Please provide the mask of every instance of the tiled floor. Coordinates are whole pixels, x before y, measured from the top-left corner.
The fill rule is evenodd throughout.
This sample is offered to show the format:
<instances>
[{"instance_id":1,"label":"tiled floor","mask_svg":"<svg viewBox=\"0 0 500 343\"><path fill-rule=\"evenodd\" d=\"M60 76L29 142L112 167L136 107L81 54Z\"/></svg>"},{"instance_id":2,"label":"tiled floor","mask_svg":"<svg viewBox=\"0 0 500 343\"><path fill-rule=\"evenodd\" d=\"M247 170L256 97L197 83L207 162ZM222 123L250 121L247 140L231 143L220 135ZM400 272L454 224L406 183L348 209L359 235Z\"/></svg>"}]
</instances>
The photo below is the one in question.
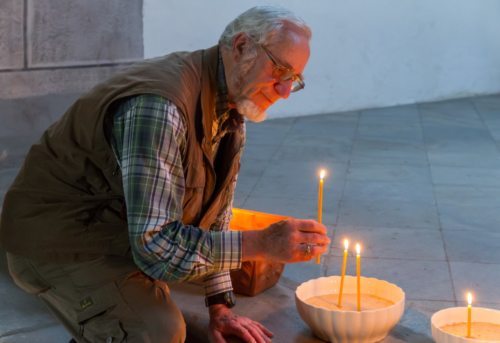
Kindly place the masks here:
<instances>
[{"instance_id":1,"label":"tiled floor","mask_svg":"<svg viewBox=\"0 0 500 343\"><path fill-rule=\"evenodd\" d=\"M316 342L305 325L292 329L299 320L293 304L293 290L300 283L311 278L339 273L341 240L345 236L363 243L364 274L394 282L405 290L407 307L404 317L384 342L431 342L429 320L432 313L443 308L464 304L465 290L473 290L477 303L484 306L500 309L500 229L500 95L496 95L406 106L274 120L248 125L247 145L234 204L239 207L306 218L316 218L317 174L319 167L329 169L324 192L324 222L328 225L332 239L331 249L320 266L313 263L287 265L278 290L287 309L282 319L290 324L274 328L277 342ZM8 277L3 259L0 274L0 342L66 342L69 337L44 310L38 302L14 287ZM39 129L43 125L28 114L32 107L25 105L21 107L27 121L17 136L0 129L0 196L4 193L15 174L28 143L34 140L30 125ZM273 305L272 291L255 300L243 299L240 307L255 314L270 313ZM55 114L45 112L59 110L71 102L75 95L33 100L50 120ZM201 301L178 294L187 311L205 311ZM0 106L12 120L17 107L10 102ZM272 319L264 318L264 322L272 327Z\"/></svg>"}]
</instances>

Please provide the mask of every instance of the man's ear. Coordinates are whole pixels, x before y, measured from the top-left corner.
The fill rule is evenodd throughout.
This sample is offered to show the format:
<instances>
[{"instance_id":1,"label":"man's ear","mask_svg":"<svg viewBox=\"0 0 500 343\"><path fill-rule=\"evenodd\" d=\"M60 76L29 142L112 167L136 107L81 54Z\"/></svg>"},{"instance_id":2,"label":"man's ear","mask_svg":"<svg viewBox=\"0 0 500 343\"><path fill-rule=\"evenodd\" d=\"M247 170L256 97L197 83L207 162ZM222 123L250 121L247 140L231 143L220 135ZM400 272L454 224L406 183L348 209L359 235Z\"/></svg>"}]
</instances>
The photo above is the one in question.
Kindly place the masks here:
<instances>
[{"instance_id":1,"label":"man's ear","mask_svg":"<svg viewBox=\"0 0 500 343\"><path fill-rule=\"evenodd\" d=\"M235 61L239 62L242 57L246 52L248 48L251 43L249 38L246 33L240 33L233 37L232 46L232 55Z\"/></svg>"}]
</instances>

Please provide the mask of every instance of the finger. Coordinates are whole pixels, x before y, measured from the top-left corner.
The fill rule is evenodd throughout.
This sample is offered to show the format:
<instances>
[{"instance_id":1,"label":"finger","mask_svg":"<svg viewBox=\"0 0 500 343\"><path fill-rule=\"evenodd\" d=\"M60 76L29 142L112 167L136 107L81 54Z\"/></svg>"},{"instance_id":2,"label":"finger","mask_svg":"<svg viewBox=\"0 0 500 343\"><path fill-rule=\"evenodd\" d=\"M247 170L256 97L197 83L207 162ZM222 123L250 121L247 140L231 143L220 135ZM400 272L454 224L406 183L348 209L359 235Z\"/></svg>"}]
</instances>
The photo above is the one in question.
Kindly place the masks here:
<instances>
[{"instance_id":1,"label":"finger","mask_svg":"<svg viewBox=\"0 0 500 343\"><path fill-rule=\"evenodd\" d=\"M265 326L258 322L254 322L261 330L267 337L272 338L274 335L271 331L266 328Z\"/></svg>"},{"instance_id":2,"label":"finger","mask_svg":"<svg viewBox=\"0 0 500 343\"><path fill-rule=\"evenodd\" d=\"M311 250L311 254L312 256L321 255L325 253L328 249L328 246L326 245L314 245L316 246L312 246Z\"/></svg>"},{"instance_id":3,"label":"finger","mask_svg":"<svg viewBox=\"0 0 500 343\"><path fill-rule=\"evenodd\" d=\"M260 331L259 328L251 324L245 324L244 326L245 328L255 341L257 343L266 343L264 336Z\"/></svg>"},{"instance_id":4,"label":"finger","mask_svg":"<svg viewBox=\"0 0 500 343\"><path fill-rule=\"evenodd\" d=\"M322 255L326 252L326 248L323 250L318 250L317 248L315 249L311 249L312 252L309 254L304 254L303 261L309 261L312 259Z\"/></svg>"},{"instance_id":5,"label":"finger","mask_svg":"<svg viewBox=\"0 0 500 343\"><path fill-rule=\"evenodd\" d=\"M259 323L253 321L249 323L245 325L245 326L252 336L255 338L256 342L261 343L266 343L271 342L270 338L268 337L259 325L256 325Z\"/></svg>"},{"instance_id":6,"label":"finger","mask_svg":"<svg viewBox=\"0 0 500 343\"><path fill-rule=\"evenodd\" d=\"M295 224L301 232L314 232L322 234L326 234L327 230L326 226L314 220L310 220L298 219L300 220L295 220Z\"/></svg>"},{"instance_id":7,"label":"finger","mask_svg":"<svg viewBox=\"0 0 500 343\"><path fill-rule=\"evenodd\" d=\"M241 325L236 325L229 328L228 333L238 337L248 343L256 343L256 341L249 332L248 330Z\"/></svg>"},{"instance_id":8,"label":"finger","mask_svg":"<svg viewBox=\"0 0 500 343\"><path fill-rule=\"evenodd\" d=\"M314 256L313 253L313 246L310 244L308 244L303 243L298 245L298 247L296 257L296 261L308 261Z\"/></svg>"},{"instance_id":9,"label":"finger","mask_svg":"<svg viewBox=\"0 0 500 343\"><path fill-rule=\"evenodd\" d=\"M309 233L301 232L299 236L296 238L301 242L317 245L327 245L327 247L330 243L330 239L327 235L316 233Z\"/></svg>"}]
</instances>

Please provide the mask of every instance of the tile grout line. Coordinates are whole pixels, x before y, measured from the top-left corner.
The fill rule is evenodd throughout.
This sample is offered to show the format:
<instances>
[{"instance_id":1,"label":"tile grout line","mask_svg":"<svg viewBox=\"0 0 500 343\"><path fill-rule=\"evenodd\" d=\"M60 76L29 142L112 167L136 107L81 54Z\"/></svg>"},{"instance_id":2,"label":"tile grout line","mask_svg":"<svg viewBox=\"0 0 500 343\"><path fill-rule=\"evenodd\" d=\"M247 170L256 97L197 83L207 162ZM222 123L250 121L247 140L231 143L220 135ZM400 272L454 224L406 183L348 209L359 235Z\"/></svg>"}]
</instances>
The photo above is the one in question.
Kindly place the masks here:
<instances>
[{"instance_id":1,"label":"tile grout line","mask_svg":"<svg viewBox=\"0 0 500 343\"><path fill-rule=\"evenodd\" d=\"M286 131L284 136L282 140L273 153L270 157L269 159L265 160L265 167L260 173L252 187L248 193L244 198L243 202L242 203L242 207L244 207L247 201L255 190L255 188L262 178L265 171L269 165L269 164L273 158L277 153L279 150L283 145L289 133L292 128L296 123L298 120L298 118L294 118L287 131Z\"/></svg>"},{"instance_id":2,"label":"tile grout line","mask_svg":"<svg viewBox=\"0 0 500 343\"><path fill-rule=\"evenodd\" d=\"M27 36L27 31L28 9L27 11L28 4L28 0L24 0L23 3L23 69L28 69L28 55L27 51L28 47Z\"/></svg>"},{"instance_id":3,"label":"tile grout line","mask_svg":"<svg viewBox=\"0 0 500 343\"><path fill-rule=\"evenodd\" d=\"M441 221L441 217L437 199L436 197L434 180L432 175L431 162L430 164L428 149L426 143L424 129L423 120L421 110L421 106L418 104L416 104L416 108L418 113L419 119L420 128L422 133L423 145L425 150L428 168L432 190L432 194L434 201L434 205L436 210L438 222L438 230L443 246L443 250L450 280L452 289L452 293L454 300L456 306L458 304L457 299L456 293L455 284L452 273L451 266L447 250L447 246L445 240Z\"/></svg>"},{"instance_id":4,"label":"tile grout line","mask_svg":"<svg viewBox=\"0 0 500 343\"><path fill-rule=\"evenodd\" d=\"M332 241L336 238L336 229L338 225L340 218L340 209L341 209L346 187L348 177L348 173L350 169L351 163L351 159L354 147L355 142L358 135L360 122L361 118L361 111L355 111L357 118L355 131L352 137L352 142L350 147L349 156L346 167L345 171L345 175L342 187L342 191L340 193L337 210L334 216L334 225L333 223L334 228L332 236ZM327 276L328 267L324 262L321 269L321 276ZM327 257L330 257L333 250L332 244L328 250Z\"/></svg>"}]
</instances>

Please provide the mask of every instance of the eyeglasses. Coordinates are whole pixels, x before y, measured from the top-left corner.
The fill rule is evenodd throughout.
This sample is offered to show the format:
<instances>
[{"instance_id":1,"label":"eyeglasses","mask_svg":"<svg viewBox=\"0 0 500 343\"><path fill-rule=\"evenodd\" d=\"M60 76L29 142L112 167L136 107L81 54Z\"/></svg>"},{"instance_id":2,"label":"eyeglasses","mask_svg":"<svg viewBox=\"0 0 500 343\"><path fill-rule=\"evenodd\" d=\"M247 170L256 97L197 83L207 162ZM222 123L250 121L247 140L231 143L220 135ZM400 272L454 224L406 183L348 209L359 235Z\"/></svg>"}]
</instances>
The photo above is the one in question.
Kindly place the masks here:
<instances>
[{"instance_id":1,"label":"eyeglasses","mask_svg":"<svg viewBox=\"0 0 500 343\"><path fill-rule=\"evenodd\" d=\"M283 82L292 80L292 84L291 87L290 92L297 92L305 87L305 83L301 74L296 74L292 68L286 67L279 63L277 60L267 48L261 44L255 43L265 52L267 56L273 64L273 75L278 81Z\"/></svg>"}]
</instances>

